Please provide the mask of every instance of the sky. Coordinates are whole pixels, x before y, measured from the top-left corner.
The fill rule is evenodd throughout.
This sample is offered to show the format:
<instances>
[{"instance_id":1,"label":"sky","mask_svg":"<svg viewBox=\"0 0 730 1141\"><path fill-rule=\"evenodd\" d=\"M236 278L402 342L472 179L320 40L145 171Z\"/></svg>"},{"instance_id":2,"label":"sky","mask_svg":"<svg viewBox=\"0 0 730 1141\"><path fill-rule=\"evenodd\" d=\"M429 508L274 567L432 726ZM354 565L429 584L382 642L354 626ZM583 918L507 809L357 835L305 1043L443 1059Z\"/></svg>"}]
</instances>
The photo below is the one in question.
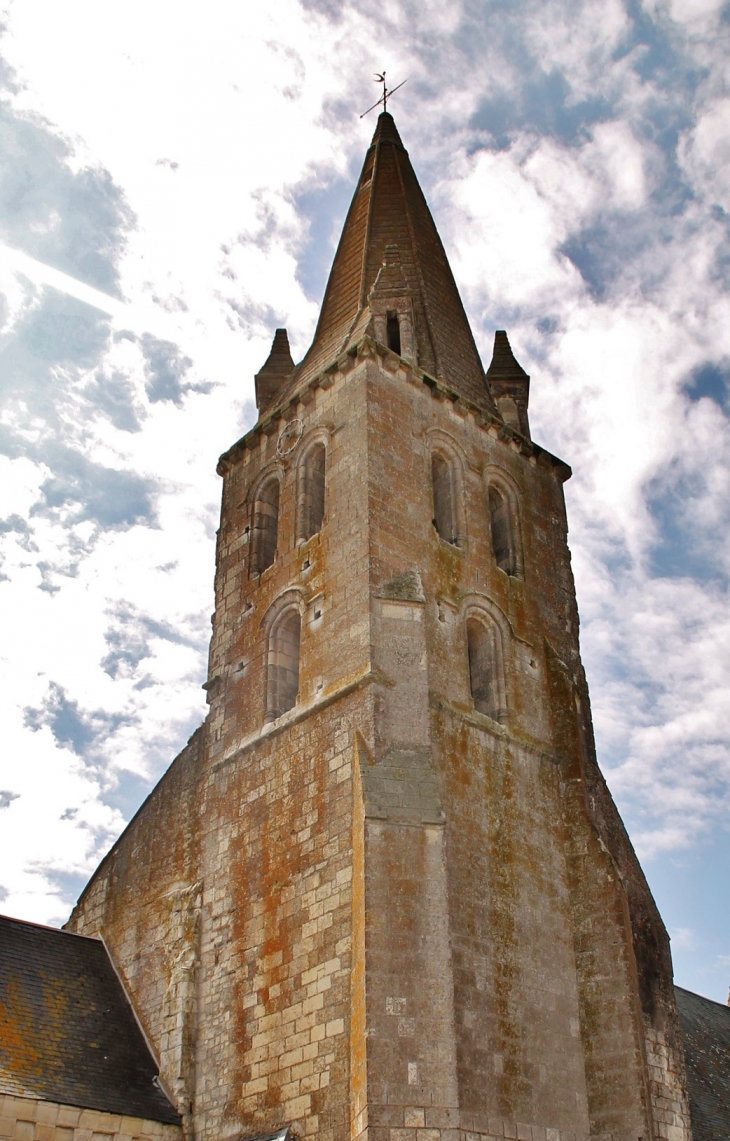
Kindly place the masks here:
<instances>
[{"instance_id":1,"label":"sky","mask_svg":"<svg viewBox=\"0 0 730 1141\"><path fill-rule=\"evenodd\" d=\"M333 253L376 117L358 117L379 95L372 74L385 68L392 84L408 79L391 106L440 230L485 364L496 328L507 328L516 355L532 377L530 417L534 439L573 465L566 489L572 553L599 757L671 936L677 982L724 1003L730 982L730 613L730 3L700 0L273 0L266 5L218 0L0 0L0 718L0 906L6 913L45 923L62 924L93 868L206 713L204 693L220 490L215 461L254 421L253 376L266 358L275 327L287 326L296 360L310 343Z\"/></svg>"}]
</instances>

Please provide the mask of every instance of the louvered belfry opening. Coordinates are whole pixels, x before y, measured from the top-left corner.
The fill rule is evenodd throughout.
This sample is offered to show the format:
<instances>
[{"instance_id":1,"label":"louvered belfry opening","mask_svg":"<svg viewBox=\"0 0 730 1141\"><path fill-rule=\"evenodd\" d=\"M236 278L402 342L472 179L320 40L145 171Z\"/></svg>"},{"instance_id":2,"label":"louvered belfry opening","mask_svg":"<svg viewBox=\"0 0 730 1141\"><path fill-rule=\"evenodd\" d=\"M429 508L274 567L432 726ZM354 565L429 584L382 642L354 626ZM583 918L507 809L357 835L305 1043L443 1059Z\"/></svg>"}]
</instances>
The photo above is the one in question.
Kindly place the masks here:
<instances>
[{"instance_id":1,"label":"louvered belfry opening","mask_svg":"<svg viewBox=\"0 0 730 1141\"><path fill-rule=\"evenodd\" d=\"M274 477L262 485L258 492L254 507L252 573L260 574L274 563L277 548L280 491L278 478Z\"/></svg>"},{"instance_id":2,"label":"louvered belfry opening","mask_svg":"<svg viewBox=\"0 0 730 1141\"><path fill-rule=\"evenodd\" d=\"M301 623L301 618L297 607L289 607L277 619L271 629L269 637L267 682L267 720L273 720L294 707L297 701L299 686L299 666Z\"/></svg>"},{"instance_id":3,"label":"louvered belfry opening","mask_svg":"<svg viewBox=\"0 0 730 1141\"><path fill-rule=\"evenodd\" d=\"M515 555L515 546L512 531L512 525L508 500L495 486L489 486L489 508L491 533L493 553L498 567L506 573L513 576L516 572Z\"/></svg>"},{"instance_id":4,"label":"louvered belfry opening","mask_svg":"<svg viewBox=\"0 0 730 1141\"><path fill-rule=\"evenodd\" d=\"M445 457L438 453L434 453L432 457L432 481L434 514L433 523L440 538L453 545L458 544L458 526L453 466Z\"/></svg>"},{"instance_id":5,"label":"louvered belfry opening","mask_svg":"<svg viewBox=\"0 0 730 1141\"><path fill-rule=\"evenodd\" d=\"M325 474L326 451L324 443L317 443L308 452L303 462L300 495L300 539L307 540L320 531L324 520L326 491Z\"/></svg>"}]
</instances>

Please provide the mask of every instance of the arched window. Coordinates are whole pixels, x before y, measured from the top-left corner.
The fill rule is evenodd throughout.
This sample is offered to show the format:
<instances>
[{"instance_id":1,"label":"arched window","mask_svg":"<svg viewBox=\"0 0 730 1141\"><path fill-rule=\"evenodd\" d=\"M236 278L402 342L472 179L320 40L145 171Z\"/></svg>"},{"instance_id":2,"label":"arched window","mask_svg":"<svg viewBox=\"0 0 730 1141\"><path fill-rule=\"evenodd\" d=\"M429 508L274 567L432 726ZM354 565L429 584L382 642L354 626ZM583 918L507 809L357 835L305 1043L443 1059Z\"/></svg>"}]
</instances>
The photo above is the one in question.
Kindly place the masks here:
<instances>
[{"instance_id":1,"label":"arched window","mask_svg":"<svg viewBox=\"0 0 730 1141\"><path fill-rule=\"evenodd\" d=\"M470 686L475 709L497 721L503 721L506 715L506 704L501 639L500 633L495 623L485 616L484 619L472 616L467 619L467 634Z\"/></svg>"},{"instance_id":2,"label":"arched window","mask_svg":"<svg viewBox=\"0 0 730 1141\"><path fill-rule=\"evenodd\" d=\"M277 547L278 533L279 500L280 496L279 481L273 476L260 487L254 504L253 529L252 572L259 575L274 562Z\"/></svg>"},{"instance_id":3,"label":"arched window","mask_svg":"<svg viewBox=\"0 0 730 1141\"><path fill-rule=\"evenodd\" d=\"M494 556L498 567L509 575L517 574L516 547L513 522L507 497L498 489L494 485L490 485L488 494L492 547Z\"/></svg>"},{"instance_id":4,"label":"arched window","mask_svg":"<svg viewBox=\"0 0 730 1141\"><path fill-rule=\"evenodd\" d=\"M279 615L271 628L269 635L267 673L267 721L274 720L293 707L297 701L299 686L299 664L301 620L298 608L290 606Z\"/></svg>"},{"instance_id":5,"label":"arched window","mask_svg":"<svg viewBox=\"0 0 730 1141\"><path fill-rule=\"evenodd\" d=\"M459 535L455 476L453 464L438 452L432 454L433 523L439 536L446 541L454 545L458 544Z\"/></svg>"},{"instance_id":6,"label":"arched window","mask_svg":"<svg viewBox=\"0 0 730 1141\"><path fill-rule=\"evenodd\" d=\"M302 463L300 489L300 538L306 540L319 532L323 523L325 508L325 447L323 443L318 443L309 449Z\"/></svg>"}]
</instances>

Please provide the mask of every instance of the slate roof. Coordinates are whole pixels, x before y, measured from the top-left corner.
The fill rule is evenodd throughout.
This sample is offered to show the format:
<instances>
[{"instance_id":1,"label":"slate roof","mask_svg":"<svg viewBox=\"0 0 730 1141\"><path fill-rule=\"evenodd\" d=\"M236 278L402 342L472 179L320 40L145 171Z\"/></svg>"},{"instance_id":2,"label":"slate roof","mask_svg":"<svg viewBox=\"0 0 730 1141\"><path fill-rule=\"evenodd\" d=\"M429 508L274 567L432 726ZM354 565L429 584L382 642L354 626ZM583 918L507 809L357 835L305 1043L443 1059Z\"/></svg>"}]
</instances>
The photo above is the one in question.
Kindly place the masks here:
<instances>
[{"instance_id":1,"label":"slate roof","mask_svg":"<svg viewBox=\"0 0 730 1141\"><path fill-rule=\"evenodd\" d=\"M684 1046L693 1141L727 1141L730 1136L730 1008L675 986L676 998Z\"/></svg>"},{"instance_id":2,"label":"slate roof","mask_svg":"<svg viewBox=\"0 0 730 1141\"><path fill-rule=\"evenodd\" d=\"M343 229L326 290L313 343L286 386L276 397L277 403L287 399L305 382L332 363L364 334L368 315L367 298L384 263L387 246L397 248L403 274L412 297L419 364L427 374L445 379L452 389L483 408L494 408L476 345L438 232L391 114L382 112L379 119Z\"/></svg>"},{"instance_id":3,"label":"slate roof","mask_svg":"<svg viewBox=\"0 0 730 1141\"><path fill-rule=\"evenodd\" d=\"M102 941L0 916L0 1092L179 1125L179 1116L157 1082L158 1070Z\"/></svg>"}]
</instances>

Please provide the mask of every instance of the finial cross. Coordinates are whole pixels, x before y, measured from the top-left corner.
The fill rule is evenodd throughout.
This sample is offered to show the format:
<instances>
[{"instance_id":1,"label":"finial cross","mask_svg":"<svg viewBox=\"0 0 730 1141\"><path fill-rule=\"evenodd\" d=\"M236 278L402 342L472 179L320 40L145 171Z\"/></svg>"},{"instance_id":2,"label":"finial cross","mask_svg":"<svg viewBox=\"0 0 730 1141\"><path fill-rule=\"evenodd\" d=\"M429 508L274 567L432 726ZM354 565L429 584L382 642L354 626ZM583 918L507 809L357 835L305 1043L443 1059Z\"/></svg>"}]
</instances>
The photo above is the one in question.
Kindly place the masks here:
<instances>
[{"instance_id":1,"label":"finial cross","mask_svg":"<svg viewBox=\"0 0 730 1141\"><path fill-rule=\"evenodd\" d=\"M364 112L360 117L361 119L382 103L384 112L387 111L387 101L390 96L407 82L407 78L395 87L391 89L387 89L386 78L386 73L384 70L383 73L375 73L375 82L383 84L383 93L379 100Z\"/></svg>"}]
</instances>

